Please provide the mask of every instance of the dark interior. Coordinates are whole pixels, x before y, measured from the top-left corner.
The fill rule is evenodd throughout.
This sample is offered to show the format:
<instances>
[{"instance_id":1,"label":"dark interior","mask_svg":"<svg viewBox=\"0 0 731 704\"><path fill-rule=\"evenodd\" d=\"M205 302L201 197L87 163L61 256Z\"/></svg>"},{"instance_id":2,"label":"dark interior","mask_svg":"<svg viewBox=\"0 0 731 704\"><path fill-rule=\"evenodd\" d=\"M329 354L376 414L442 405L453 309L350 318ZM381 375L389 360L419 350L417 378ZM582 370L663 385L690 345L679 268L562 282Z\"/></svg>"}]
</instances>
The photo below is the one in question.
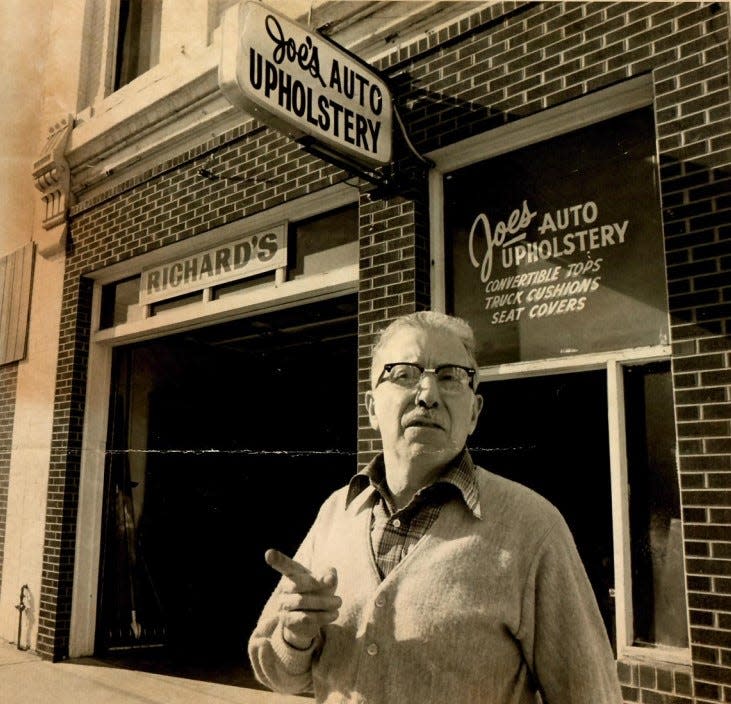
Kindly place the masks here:
<instances>
[{"instance_id":1,"label":"dark interior","mask_svg":"<svg viewBox=\"0 0 731 704\"><path fill-rule=\"evenodd\" d=\"M209 327L117 349L114 356L105 524L97 651L108 663L252 686L245 642L277 577L263 561L264 550L271 546L293 554L323 499L356 471L357 379L357 312L355 296L347 296ZM613 563L605 373L597 371L489 382L479 386L486 402L478 428L468 443L481 466L535 488L561 510L573 533L611 635L613 628Z\"/></svg>"},{"instance_id":2,"label":"dark interior","mask_svg":"<svg viewBox=\"0 0 731 704\"><path fill-rule=\"evenodd\" d=\"M474 459L482 467L531 487L554 504L566 519L591 582L611 639L614 631L614 605L610 590L614 585L611 497L607 411L606 374L603 370L540 376L482 383L478 390L486 400L477 429L468 441Z\"/></svg>"},{"instance_id":3,"label":"dark interior","mask_svg":"<svg viewBox=\"0 0 731 704\"><path fill-rule=\"evenodd\" d=\"M246 641L278 576L262 560L265 549L272 546L293 554L325 497L348 480L356 469L357 313L355 296L347 296L209 327L117 349L114 354L104 546L97 645L98 654L144 667L228 681L247 681Z\"/></svg>"}]
</instances>

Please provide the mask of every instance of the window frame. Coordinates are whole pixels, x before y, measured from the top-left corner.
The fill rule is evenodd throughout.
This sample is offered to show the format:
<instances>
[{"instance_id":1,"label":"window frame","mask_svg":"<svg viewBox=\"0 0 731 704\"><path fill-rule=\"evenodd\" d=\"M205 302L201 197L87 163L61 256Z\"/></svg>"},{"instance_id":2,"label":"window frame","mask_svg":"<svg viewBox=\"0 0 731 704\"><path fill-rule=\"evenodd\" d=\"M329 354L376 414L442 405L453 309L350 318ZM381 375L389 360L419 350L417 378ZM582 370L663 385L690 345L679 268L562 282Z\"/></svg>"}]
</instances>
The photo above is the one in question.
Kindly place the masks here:
<instances>
[{"instance_id":1,"label":"window frame","mask_svg":"<svg viewBox=\"0 0 731 704\"><path fill-rule=\"evenodd\" d=\"M156 0L154 5L141 5L142 14L140 18L140 27L134 27L138 32L136 39L138 43L137 50L134 56L137 65L143 56L148 67L141 71L136 67L133 75L125 79L121 74L124 60L122 45L121 28L122 0L114 0L113 10L116 16L113 52L111 63L112 79L110 92L116 92L137 79L155 67L160 62L161 54L163 0ZM149 34L144 31L144 18L152 19ZM131 0L127 0L130 4L130 12L132 11ZM127 55L127 59L132 57Z\"/></svg>"},{"instance_id":2,"label":"window frame","mask_svg":"<svg viewBox=\"0 0 731 704\"><path fill-rule=\"evenodd\" d=\"M95 56L90 64L93 75L86 76L87 85L92 85L85 109L94 112L104 112L104 102L112 96L138 93L142 88L159 82L160 78L167 75L169 69L165 65L178 53L191 57L214 43L216 27L212 27L215 0L207 0L204 11L188 19L193 25L184 45L177 45L169 27L169 8L165 6L169 0L160 0L153 14L154 23L149 54L157 59L144 71L118 87L117 65L118 61L121 6L121 0L100 0L90 21L89 36L102 37L97 41L92 41L88 50ZM125 91L132 83L135 87Z\"/></svg>"},{"instance_id":3,"label":"window frame","mask_svg":"<svg viewBox=\"0 0 731 704\"><path fill-rule=\"evenodd\" d=\"M615 612L617 658L687 665L691 664L691 649L661 645L651 646L635 646L632 594L631 547L624 385L624 366L633 366L672 359L670 344L480 367L479 383L521 377L604 369L606 374L607 392L613 542L614 546ZM444 178L450 173L463 167L653 104L652 76L643 76L470 138L427 154L435 165L429 173L429 199L431 266L431 303L434 310L446 312L445 224ZM686 588L686 615L688 611L688 597Z\"/></svg>"}]
</instances>

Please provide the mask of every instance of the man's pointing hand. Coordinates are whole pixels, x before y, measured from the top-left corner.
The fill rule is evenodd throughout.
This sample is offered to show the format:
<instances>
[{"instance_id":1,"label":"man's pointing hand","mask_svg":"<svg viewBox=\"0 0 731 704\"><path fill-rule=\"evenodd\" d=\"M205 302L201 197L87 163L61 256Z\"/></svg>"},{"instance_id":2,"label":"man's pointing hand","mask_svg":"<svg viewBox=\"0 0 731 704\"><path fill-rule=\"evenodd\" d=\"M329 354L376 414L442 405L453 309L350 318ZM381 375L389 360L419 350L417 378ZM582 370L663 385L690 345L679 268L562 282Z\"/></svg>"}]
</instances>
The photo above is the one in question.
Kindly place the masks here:
<instances>
[{"instance_id":1,"label":"man's pointing hand","mask_svg":"<svg viewBox=\"0 0 731 704\"><path fill-rule=\"evenodd\" d=\"M342 601L335 593L337 586L337 574L334 568L330 568L322 577L318 578L304 566L279 551L271 549L264 554L266 562L284 577L280 589L280 621L285 642L295 648L305 650L310 647L319 634L322 627L336 620Z\"/></svg>"}]
</instances>

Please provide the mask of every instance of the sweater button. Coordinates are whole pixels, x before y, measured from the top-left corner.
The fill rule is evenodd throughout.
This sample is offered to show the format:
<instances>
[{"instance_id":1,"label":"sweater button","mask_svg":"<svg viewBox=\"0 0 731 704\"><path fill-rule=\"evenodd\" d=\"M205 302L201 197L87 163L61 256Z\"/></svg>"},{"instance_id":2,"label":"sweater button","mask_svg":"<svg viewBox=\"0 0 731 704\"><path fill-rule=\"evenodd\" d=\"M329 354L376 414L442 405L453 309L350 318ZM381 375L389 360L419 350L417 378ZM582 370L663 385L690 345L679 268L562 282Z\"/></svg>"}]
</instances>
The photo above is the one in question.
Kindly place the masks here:
<instances>
[{"instance_id":1,"label":"sweater button","mask_svg":"<svg viewBox=\"0 0 731 704\"><path fill-rule=\"evenodd\" d=\"M392 523L395 528L397 529L401 527L401 523L400 519L396 518L397 519L394 519Z\"/></svg>"},{"instance_id":2,"label":"sweater button","mask_svg":"<svg viewBox=\"0 0 731 704\"><path fill-rule=\"evenodd\" d=\"M380 595L376 598L375 603L375 605L380 608L386 605L386 600L384 596Z\"/></svg>"},{"instance_id":3,"label":"sweater button","mask_svg":"<svg viewBox=\"0 0 731 704\"><path fill-rule=\"evenodd\" d=\"M375 656L378 652L379 651L378 647L376 643L372 643L368 645L367 649L367 653L372 656Z\"/></svg>"}]
</instances>

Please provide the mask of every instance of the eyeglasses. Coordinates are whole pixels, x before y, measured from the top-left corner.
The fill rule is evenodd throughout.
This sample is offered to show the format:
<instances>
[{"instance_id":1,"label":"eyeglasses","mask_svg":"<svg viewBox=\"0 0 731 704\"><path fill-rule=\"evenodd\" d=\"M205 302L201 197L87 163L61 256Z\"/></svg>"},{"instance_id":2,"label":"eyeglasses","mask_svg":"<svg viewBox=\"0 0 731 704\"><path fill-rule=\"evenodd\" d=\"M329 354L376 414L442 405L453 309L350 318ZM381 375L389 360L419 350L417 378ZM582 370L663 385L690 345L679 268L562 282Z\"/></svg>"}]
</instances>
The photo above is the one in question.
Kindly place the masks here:
<instances>
[{"instance_id":1,"label":"eyeglasses","mask_svg":"<svg viewBox=\"0 0 731 704\"><path fill-rule=\"evenodd\" d=\"M458 393L467 388L472 388L476 370L472 368L459 365L449 364L440 365L434 368L426 368L416 363L400 362L384 364L383 370L376 383L376 387L384 381L388 381L404 388L411 389L415 388L420 382L425 373L431 373L435 375L438 388L442 393Z\"/></svg>"}]
</instances>

